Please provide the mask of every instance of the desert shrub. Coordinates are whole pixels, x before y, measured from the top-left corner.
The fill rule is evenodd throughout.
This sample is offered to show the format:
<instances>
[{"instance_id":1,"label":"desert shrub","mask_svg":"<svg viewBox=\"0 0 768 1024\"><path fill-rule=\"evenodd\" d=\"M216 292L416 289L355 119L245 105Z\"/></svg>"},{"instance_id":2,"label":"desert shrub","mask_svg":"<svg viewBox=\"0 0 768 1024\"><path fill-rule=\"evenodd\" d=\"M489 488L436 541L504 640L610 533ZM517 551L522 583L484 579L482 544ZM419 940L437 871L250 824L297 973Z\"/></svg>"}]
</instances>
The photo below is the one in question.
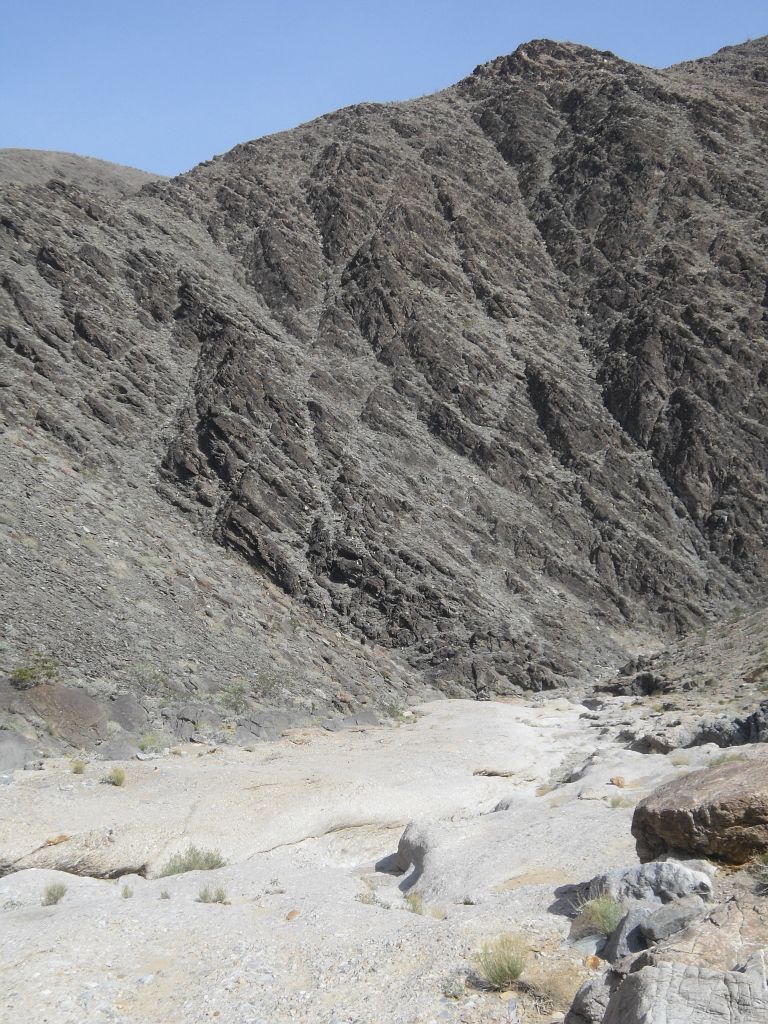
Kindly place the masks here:
<instances>
[{"instance_id":1,"label":"desert shrub","mask_svg":"<svg viewBox=\"0 0 768 1024\"><path fill-rule=\"evenodd\" d=\"M85 766L85 762L80 759L72 759L70 763L70 769L73 774L80 775L84 774L86 765Z\"/></svg>"},{"instance_id":2,"label":"desert shrub","mask_svg":"<svg viewBox=\"0 0 768 1024\"><path fill-rule=\"evenodd\" d=\"M226 890L222 887L217 887L212 889L205 885L199 890L197 902L204 903L212 903L225 904L227 900Z\"/></svg>"},{"instance_id":3,"label":"desert shrub","mask_svg":"<svg viewBox=\"0 0 768 1024\"><path fill-rule=\"evenodd\" d=\"M50 906L58 904L63 898L67 891L66 885L59 883L52 883L45 888L41 903L44 906Z\"/></svg>"},{"instance_id":4,"label":"desert shrub","mask_svg":"<svg viewBox=\"0 0 768 1024\"><path fill-rule=\"evenodd\" d=\"M423 915L425 911L423 900L420 894L416 893L409 893L405 895L404 899L407 909L412 913L419 915Z\"/></svg>"},{"instance_id":5,"label":"desert shrub","mask_svg":"<svg viewBox=\"0 0 768 1024\"><path fill-rule=\"evenodd\" d=\"M172 897L170 897L170 893L168 890L164 889L165 890L161 890L159 897L162 900L168 900Z\"/></svg>"},{"instance_id":6,"label":"desert shrub","mask_svg":"<svg viewBox=\"0 0 768 1024\"><path fill-rule=\"evenodd\" d=\"M526 976L519 986L529 1002L533 1004L532 1008L539 1014L550 1014L555 1011L563 1011L569 1009L583 980L582 976L573 965L559 963L546 967L539 967Z\"/></svg>"},{"instance_id":7,"label":"desert shrub","mask_svg":"<svg viewBox=\"0 0 768 1024\"><path fill-rule=\"evenodd\" d=\"M208 850L190 845L187 850L173 855L159 872L157 878L199 870L213 870L224 866L226 862L219 850Z\"/></svg>"},{"instance_id":8,"label":"desert shrub","mask_svg":"<svg viewBox=\"0 0 768 1024\"><path fill-rule=\"evenodd\" d=\"M104 784L119 787L124 786L126 779L126 775L124 770L118 767L114 767L102 778L101 782Z\"/></svg>"},{"instance_id":9,"label":"desert shrub","mask_svg":"<svg viewBox=\"0 0 768 1024\"><path fill-rule=\"evenodd\" d=\"M55 661L41 653L35 653L25 663L15 666L10 675L10 682L13 687L19 690L26 690L45 682L53 681L57 678L58 668Z\"/></svg>"},{"instance_id":10,"label":"desert shrub","mask_svg":"<svg viewBox=\"0 0 768 1024\"><path fill-rule=\"evenodd\" d=\"M626 912L624 904L608 893L602 893L582 904L579 908L579 918L601 934L610 935L618 925Z\"/></svg>"},{"instance_id":11,"label":"desert shrub","mask_svg":"<svg viewBox=\"0 0 768 1024\"><path fill-rule=\"evenodd\" d=\"M121 895L123 899L130 899L133 895L133 891L126 883L121 890Z\"/></svg>"},{"instance_id":12,"label":"desert shrub","mask_svg":"<svg viewBox=\"0 0 768 1024\"><path fill-rule=\"evenodd\" d=\"M457 968L444 978L441 988L443 996L447 998L456 1000L462 998L466 993L466 984L465 973Z\"/></svg>"},{"instance_id":13,"label":"desert shrub","mask_svg":"<svg viewBox=\"0 0 768 1024\"><path fill-rule=\"evenodd\" d=\"M220 701L224 708L236 714L241 714L247 709L248 703L248 689L244 682L236 680L231 682L223 688L219 695Z\"/></svg>"},{"instance_id":14,"label":"desert shrub","mask_svg":"<svg viewBox=\"0 0 768 1024\"><path fill-rule=\"evenodd\" d=\"M758 856L753 862L750 867L750 871L755 881L755 886L758 892L762 895L768 895L768 851Z\"/></svg>"},{"instance_id":15,"label":"desert shrub","mask_svg":"<svg viewBox=\"0 0 768 1024\"><path fill-rule=\"evenodd\" d=\"M499 991L507 991L519 979L524 969L529 951L527 944L521 936L505 933L483 946L476 956L476 969L492 989Z\"/></svg>"},{"instance_id":16,"label":"desert shrub","mask_svg":"<svg viewBox=\"0 0 768 1024\"><path fill-rule=\"evenodd\" d=\"M357 901L370 906L379 906L381 905L375 893L369 890L357 894L355 898Z\"/></svg>"},{"instance_id":17,"label":"desert shrub","mask_svg":"<svg viewBox=\"0 0 768 1024\"><path fill-rule=\"evenodd\" d=\"M138 685L145 693L152 695L159 695L168 689L170 681L166 673L153 664L145 662L139 662L129 667L128 672L129 677L133 683Z\"/></svg>"},{"instance_id":18,"label":"desert shrub","mask_svg":"<svg viewBox=\"0 0 768 1024\"><path fill-rule=\"evenodd\" d=\"M145 753L160 753L166 747L165 737L158 732L150 731L142 735L138 744L139 750Z\"/></svg>"}]
</instances>

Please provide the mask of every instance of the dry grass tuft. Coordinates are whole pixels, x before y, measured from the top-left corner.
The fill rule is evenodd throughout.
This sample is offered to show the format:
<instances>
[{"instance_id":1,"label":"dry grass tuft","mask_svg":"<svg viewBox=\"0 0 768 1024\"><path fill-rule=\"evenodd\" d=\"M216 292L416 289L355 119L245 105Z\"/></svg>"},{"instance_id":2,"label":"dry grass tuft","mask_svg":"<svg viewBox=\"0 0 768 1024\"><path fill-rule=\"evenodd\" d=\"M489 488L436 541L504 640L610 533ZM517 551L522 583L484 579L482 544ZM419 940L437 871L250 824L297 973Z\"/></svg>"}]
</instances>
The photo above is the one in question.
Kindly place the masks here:
<instances>
[{"instance_id":1,"label":"dry grass tuft","mask_svg":"<svg viewBox=\"0 0 768 1024\"><path fill-rule=\"evenodd\" d=\"M50 906L58 904L63 898L67 891L67 887L62 883L52 883L46 887L41 902L42 906Z\"/></svg>"},{"instance_id":2,"label":"dry grass tuft","mask_svg":"<svg viewBox=\"0 0 768 1024\"><path fill-rule=\"evenodd\" d=\"M203 886L200 890L197 898L197 902L208 904L216 903L219 904L227 904L227 895L225 889L220 886L212 889L207 886Z\"/></svg>"},{"instance_id":3,"label":"dry grass tuft","mask_svg":"<svg viewBox=\"0 0 768 1024\"><path fill-rule=\"evenodd\" d=\"M610 935L618 925L626 912L625 904L608 893L602 893L578 906L578 919L592 927L599 934Z\"/></svg>"},{"instance_id":4,"label":"dry grass tuft","mask_svg":"<svg viewBox=\"0 0 768 1024\"><path fill-rule=\"evenodd\" d=\"M118 767L113 767L107 775L102 778L101 782L104 784L116 787L123 787L126 780L126 774L124 770Z\"/></svg>"},{"instance_id":5,"label":"dry grass tuft","mask_svg":"<svg viewBox=\"0 0 768 1024\"><path fill-rule=\"evenodd\" d=\"M187 850L173 855L158 873L157 878L199 870L213 870L225 866L226 861L218 850L205 849L190 845Z\"/></svg>"},{"instance_id":6,"label":"dry grass tuft","mask_svg":"<svg viewBox=\"0 0 768 1024\"><path fill-rule=\"evenodd\" d=\"M497 991L507 991L518 981L525 967L529 953L528 945L521 936L505 933L485 944L478 953L475 961L478 972L491 988Z\"/></svg>"}]
</instances>

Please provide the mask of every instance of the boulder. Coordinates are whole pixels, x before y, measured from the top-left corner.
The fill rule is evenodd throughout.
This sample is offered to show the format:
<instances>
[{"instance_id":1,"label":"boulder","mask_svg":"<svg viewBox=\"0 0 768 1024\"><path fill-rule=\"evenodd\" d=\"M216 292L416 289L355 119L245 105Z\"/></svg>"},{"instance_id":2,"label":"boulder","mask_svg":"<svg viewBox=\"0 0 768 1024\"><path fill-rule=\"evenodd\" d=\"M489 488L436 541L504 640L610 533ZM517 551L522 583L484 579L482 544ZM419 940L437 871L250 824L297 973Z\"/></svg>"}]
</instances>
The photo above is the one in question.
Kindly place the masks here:
<instances>
[{"instance_id":1,"label":"boulder","mask_svg":"<svg viewBox=\"0 0 768 1024\"><path fill-rule=\"evenodd\" d=\"M666 902L695 894L707 898L712 894L712 881L707 873L690 867L673 859L644 864L635 868L613 870L597 876L588 883L587 891L591 894L607 892L616 899L651 900Z\"/></svg>"},{"instance_id":2,"label":"boulder","mask_svg":"<svg viewBox=\"0 0 768 1024\"><path fill-rule=\"evenodd\" d=\"M682 930L690 924L704 915L706 911L706 905L700 896L694 894L661 906L639 923L639 930L649 943L657 943Z\"/></svg>"},{"instance_id":3,"label":"boulder","mask_svg":"<svg viewBox=\"0 0 768 1024\"><path fill-rule=\"evenodd\" d=\"M753 956L741 970L717 971L698 966L669 962L644 967L626 977L610 997L602 1024L731 1024L764 1024L768 1018L768 995L764 955L759 953Z\"/></svg>"},{"instance_id":4,"label":"boulder","mask_svg":"<svg viewBox=\"0 0 768 1024\"><path fill-rule=\"evenodd\" d=\"M564 1019L564 1024L601 1024L612 994L623 979L621 975L610 970L605 973L590 979L581 986L577 993L569 1010Z\"/></svg>"},{"instance_id":5,"label":"boulder","mask_svg":"<svg viewBox=\"0 0 768 1024\"><path fill-rule=\"evenodd\" d=\"M668 852L681 852L718 858L733 863L744 863L755 855L768 850L768 758L733 762L691 773L662 785L639 803L635 810L632 824L638 855L642 861L650 861Z\"/></svg>"},{"instance_id":6,"label":"boulder","mask_svg":"<svg viewBox=\"0 0 768 1024\"><path fill-rule=\"evenodd\" d=\"M645 921L651 916L654 911L664 909L649 901L642 901L632 904L615 930L611 933L605 946L602 951L602 957L610 963L615 963L628 955L647 949L648 942L642 927Z\"/></svg>"}]
</instances>

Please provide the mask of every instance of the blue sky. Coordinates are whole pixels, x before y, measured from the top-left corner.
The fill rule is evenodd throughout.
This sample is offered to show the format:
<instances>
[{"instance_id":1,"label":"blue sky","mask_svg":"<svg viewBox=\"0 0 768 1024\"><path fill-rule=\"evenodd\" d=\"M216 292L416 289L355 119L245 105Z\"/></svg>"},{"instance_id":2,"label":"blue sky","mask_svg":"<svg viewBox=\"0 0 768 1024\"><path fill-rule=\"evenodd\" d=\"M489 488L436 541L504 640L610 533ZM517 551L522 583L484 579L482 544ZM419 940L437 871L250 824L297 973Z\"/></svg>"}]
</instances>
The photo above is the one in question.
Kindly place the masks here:
<instances>
[{"instance_id":1,"label":"blue sky","mask_svg":"<svg viewBox=\"0 0 768 1024\"><path fill-rule=\"evenodd\" d=\"M63 150L99 157L166 174L175 174L240 142L289 127L335 108L359 101L404 99L437 90L468 74L475 65L512 50L528 39L542 37L580 42L644 64L661 66L707 54L723 46L768 33L767 0L664 0L398 0L282 0L221 0L208 4L195 0L8 0L0 25L0 145Z\"/></svg>"}]
</instances>

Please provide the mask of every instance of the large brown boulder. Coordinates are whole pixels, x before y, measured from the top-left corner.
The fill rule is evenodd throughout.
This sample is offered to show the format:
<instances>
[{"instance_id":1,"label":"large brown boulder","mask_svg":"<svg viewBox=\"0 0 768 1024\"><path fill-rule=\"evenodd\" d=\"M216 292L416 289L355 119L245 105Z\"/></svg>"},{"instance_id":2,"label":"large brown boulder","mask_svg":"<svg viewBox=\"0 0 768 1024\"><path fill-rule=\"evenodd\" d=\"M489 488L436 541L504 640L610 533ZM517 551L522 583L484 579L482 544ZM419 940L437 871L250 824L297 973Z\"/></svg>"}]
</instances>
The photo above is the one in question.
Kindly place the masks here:
<instances>
[{"instance_id":1,"label":"large brown boulder","mask_svg":"<svg viewBox=\"0 0 768 1024\"><path fill-rule=\"evenodd\" d=\"M733 762L689 774L659 787L637 805L632 822L632 833L635 837L638 855L643 862L653 860L668 852L686 853L708 856L734 863L743 863L758 853L768 850L768 757L753 760Z\"/></svg>"}]
</instances>

